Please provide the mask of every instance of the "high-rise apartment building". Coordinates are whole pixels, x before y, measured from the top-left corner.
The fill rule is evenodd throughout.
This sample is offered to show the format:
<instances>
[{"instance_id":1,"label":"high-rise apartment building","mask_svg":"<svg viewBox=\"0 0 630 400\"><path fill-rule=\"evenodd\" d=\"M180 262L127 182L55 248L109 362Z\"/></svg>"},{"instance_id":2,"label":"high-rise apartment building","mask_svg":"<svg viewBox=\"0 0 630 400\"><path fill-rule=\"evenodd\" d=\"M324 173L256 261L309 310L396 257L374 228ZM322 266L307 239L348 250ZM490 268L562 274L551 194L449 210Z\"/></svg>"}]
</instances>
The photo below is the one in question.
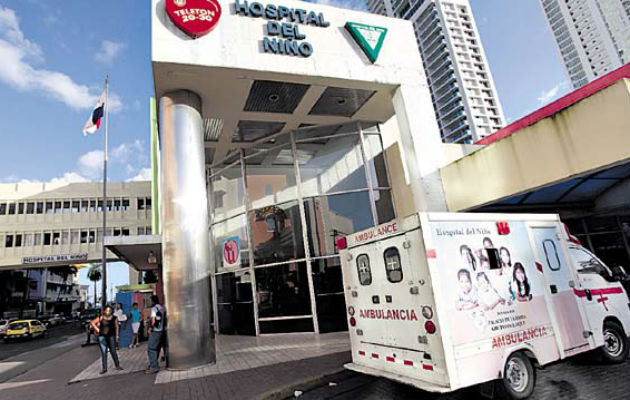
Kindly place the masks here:
<instances>
[{"instance_id":1,"label":"high-rise apartment building","mask_svg":"<svg viewBox=\"0 0 630 400\"><path fill-rule=\"evenodd\" d=\"M626 0L541 0L541 5L555 39L559 51L567 73L574 88L578 88L606 73L617 68L626 63L630 62L630 1Z\"/></svg>"},{"instance_id":2,"label":"high-rise apartment building","mask_svg":"<svg viewBox=\"0 0 630 400\"><path fill-rule=\"evenodd\" d=\"M426 75L443 141L458 143L472 143L504 126L504 116L471 9L469 0L366 0L367 7L373 13L410 20L413 24Z\"/></svg>"}]
</instances>

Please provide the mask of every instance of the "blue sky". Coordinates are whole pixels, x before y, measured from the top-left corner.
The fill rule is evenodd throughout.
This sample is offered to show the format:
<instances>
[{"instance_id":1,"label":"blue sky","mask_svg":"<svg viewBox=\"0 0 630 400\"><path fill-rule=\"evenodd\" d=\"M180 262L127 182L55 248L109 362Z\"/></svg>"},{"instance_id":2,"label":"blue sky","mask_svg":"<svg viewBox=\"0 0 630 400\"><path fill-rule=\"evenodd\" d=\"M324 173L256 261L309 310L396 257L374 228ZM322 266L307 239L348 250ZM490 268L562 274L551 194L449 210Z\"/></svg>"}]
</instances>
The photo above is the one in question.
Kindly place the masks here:
<instances>
[{"instance_id":1,"label":"blue sky","mask_svg":"<svg viewBox=\"0 0 630 400\"><path fill-rule=\"evenodd\" d=\"M150 11L148 1L28 0L0 0L0 136L0 182L40 181L61 180L70 181L100 180L101 175L103 139L102 131L87 137L82 136L81 130L103 88L105 73L110 74L110 166L108 173L111 180L118 181L147 178L149 163L149 135L148 100L153 91L150 57ZM565 75L538 1L494 0L470 0L506 118L510 121L516 120L569 90ZM316 2L358 9L365 8L361 0L321 0ZM126 267L114 266L112 276L116 285L127 282Z\"/></svg>"}]
</instances>

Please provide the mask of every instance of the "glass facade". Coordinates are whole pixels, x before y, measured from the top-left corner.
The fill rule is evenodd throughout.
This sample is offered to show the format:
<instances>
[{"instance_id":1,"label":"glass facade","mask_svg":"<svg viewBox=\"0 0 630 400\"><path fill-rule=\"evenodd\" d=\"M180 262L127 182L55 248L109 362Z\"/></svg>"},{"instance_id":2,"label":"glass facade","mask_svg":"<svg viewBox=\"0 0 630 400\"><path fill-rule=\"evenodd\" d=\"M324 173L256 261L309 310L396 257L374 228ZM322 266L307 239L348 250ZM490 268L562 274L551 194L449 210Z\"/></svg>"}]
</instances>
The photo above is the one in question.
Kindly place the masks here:
<instances>
[{"instance_id":1,"label":"glass facade","mask_svg":"<svg viewBox=\"0 0 630 400\"><path fill-rule=\"evenodd\" d=\"M307 127L261 139L233 152L210 167L208 185L211 213L211 241L215 255L215 291L219 332L244 334L312 331L325 332L347 329L340 265L336 243L337 237L365 229L393 219L395 215L391 191L379 129L376 124L354 122L342 125Z\"/></svg>"}]
</instances>

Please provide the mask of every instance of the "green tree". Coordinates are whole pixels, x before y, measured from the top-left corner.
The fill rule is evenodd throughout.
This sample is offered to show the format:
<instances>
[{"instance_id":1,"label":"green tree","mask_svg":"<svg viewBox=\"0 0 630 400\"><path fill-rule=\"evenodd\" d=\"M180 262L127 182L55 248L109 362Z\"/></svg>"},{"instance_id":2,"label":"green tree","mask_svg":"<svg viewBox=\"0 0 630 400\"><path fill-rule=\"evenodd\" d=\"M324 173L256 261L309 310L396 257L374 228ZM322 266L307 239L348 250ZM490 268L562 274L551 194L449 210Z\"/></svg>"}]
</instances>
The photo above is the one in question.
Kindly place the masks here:
<instances>
[{"instance_id":1,"label":"green tree","mask_svg":"<svg viewBox=\"0 0 630 400\"><path fill-rule=\"evenodd\" d=\"M88 271L87 275L88 279L94 283L94 307L96 307L97 303L97 282L101 280L102 274L100 265L95 265L93 264Z\"/></svg>"}]
</instances>

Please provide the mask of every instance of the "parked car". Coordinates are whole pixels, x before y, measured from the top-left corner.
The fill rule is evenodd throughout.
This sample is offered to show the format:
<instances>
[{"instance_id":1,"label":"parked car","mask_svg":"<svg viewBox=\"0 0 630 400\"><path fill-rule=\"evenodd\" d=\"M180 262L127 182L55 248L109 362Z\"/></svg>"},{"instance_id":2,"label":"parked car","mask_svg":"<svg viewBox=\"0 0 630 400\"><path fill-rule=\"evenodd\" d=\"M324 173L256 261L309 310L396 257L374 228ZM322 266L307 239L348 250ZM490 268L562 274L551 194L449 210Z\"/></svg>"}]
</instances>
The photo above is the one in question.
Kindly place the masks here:
<instances>
[{"instance_id":1,"label":"parked car","mask_svg":"<svg viewBox=\"0 0 630 400\"><path fill-rule=\"evenodd\" d=\"M47 328L38 320L17 320L9 323L5 333L4 340L6 341L18 339L24 339L28 338L32 339L36 337L41 337L46 334Z\"/></svg>"},{"instance_id":2,"label":"parked car","mask_svg":"<svg viewBox=\"0 0 630 400\"><path fill-rule=\"evenodd\" d=\"M6 319L0 319L0 336L1 336L5 335L6 329L10 322L10 320Z\"/></svg>"}]
</instances>

